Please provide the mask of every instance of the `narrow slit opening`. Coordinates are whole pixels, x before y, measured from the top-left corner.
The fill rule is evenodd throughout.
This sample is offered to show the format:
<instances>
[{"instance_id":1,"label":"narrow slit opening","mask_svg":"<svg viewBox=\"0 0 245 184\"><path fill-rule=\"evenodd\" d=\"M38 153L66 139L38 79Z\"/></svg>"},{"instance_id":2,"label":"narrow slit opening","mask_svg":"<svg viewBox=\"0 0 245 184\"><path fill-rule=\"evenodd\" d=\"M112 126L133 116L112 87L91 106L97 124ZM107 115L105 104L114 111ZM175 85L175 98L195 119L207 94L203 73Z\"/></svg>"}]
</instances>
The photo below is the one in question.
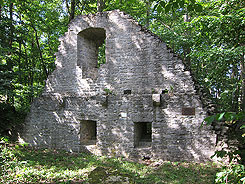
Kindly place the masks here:
<instances>
[{"instance_id":1,"label":"narrow slit opening","mask_svg":"<svg viewBox=\"0 0 245 184\"><path fill-rule=\"evenodd\" d=\"M98 55L97 64L97 68L100 68L101 65L106 63L106 57L105 52L106 44L105 39L101 46L98 47Z\"/></svg>"}]
</instances>

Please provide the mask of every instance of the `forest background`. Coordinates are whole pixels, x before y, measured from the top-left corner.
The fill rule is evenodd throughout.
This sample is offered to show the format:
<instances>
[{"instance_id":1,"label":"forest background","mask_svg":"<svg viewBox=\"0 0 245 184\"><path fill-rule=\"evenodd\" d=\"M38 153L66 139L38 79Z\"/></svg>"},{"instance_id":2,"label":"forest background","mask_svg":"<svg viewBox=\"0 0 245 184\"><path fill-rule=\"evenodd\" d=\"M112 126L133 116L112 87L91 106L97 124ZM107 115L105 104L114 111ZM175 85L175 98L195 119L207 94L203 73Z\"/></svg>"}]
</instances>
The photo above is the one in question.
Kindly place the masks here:
<instances>
[{"instance_id":1,"label":"forest background","mask_svg":"<svg viewBox=\"0 0 245 184\"><path fill-rule=\"evenodd\" d=\"M66 32L68 24L77 15L93 13L118 9L129 14L137 21L159 36L176 55L182 58L186 68L191 71L193 78L198 86L198 91L202 95L211 116L205 120L209 123L220 120L225 121L227 126L233 129L233 136L238 134L243 142L242 136L244 128L245 94L244 34L245 22L244 18L245 4L244 0L138 0L0 0L0 136L12 136L23 122L32 102L42 91L45 85L45 81L55 68L55 54L58 48L59 42L58 38ZM239 154L244 156L244 147L241 146Z\"/></svg>"}]
</instances>

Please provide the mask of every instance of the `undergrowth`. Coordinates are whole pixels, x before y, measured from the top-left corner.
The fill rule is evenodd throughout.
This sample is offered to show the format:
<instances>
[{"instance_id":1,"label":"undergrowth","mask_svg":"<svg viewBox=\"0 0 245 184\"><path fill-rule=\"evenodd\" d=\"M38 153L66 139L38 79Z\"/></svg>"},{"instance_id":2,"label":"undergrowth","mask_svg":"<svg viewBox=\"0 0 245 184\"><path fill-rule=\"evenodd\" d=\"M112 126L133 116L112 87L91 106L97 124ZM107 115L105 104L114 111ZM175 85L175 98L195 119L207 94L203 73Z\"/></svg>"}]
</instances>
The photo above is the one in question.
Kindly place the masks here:
<instances>
[{"instance_id":1,"label":"undergrowth","mask_svg":"<svg viewBox=\"0 0 245 184\"><path fill-rule=\"evenodd\" d=\"M151 184L155 183L180 184L201 183L205 184L214 183L215 175L219 169L215 165L210 163L206 164L179 162L164 162L159 166L155 166L144 163L139 163L127 161L122 158L110 158L102 156L102 157L86 154L74 154L62 151L44 149L40 150L14 144L10 145L1 143L0 148L0 183L82 183L106 183L105 180L109 177L109 173L113 174L114 179L126 178L125 182L121 180L111 181L107 183L130 183ZM92 177L92 175L97 170L103 170L102 175L95 173ZM96 179L93 177L99 177Z\"/></svg>"}]
</instances>

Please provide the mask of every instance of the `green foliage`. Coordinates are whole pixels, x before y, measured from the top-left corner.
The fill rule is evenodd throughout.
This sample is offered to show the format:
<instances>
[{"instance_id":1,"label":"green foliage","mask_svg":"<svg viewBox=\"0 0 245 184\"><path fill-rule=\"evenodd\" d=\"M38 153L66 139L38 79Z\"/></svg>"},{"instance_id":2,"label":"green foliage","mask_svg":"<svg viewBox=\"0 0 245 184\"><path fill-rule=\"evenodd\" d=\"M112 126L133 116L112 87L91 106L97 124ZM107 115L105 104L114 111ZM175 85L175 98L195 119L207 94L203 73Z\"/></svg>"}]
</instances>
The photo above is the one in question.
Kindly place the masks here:
<instances>
[{"instance_id":1,"label":"green foliage","mask_svg":"<svg viewBox=\"0 0 245 184\"><path fill-rule=\"evenodd\" d=\"M187 9L188 3L193 5L197 2L187 1L179 8L172 10L167 13L161 10L155 12L150 26L151 30L157 34L172 48L174 52L182 57L186 65L192 72L196 80L203 89L205 93L210 94L210 98L217 106L217 111L229 111L238 112L244 110L244 102L240 99L244 99L245 94L244 87L244 64L244 38L243 34L244 20L244 10L241 1L237 0L231 1L219 0L221 1L211 1L201 2L201 6L204 7L202 12ZM164 1L159 1L155 6L157 10L159 6L169 6L182 1L169 1L168 3ZM186 20L182 17L184 16L189 18Z\"/></svg>"},{"instance_id":2,"label":"green foliage","mask_svg":"<svg viewBox=\"0 0 245 184\"><path fill-rule=\"evenodd\" d=\"M245 118L245 112L241 112L237 113L233 112L224 112L222 113L218 113L214 115L206 117L203 122L202 125L203 125L205 121L207 125L211 124L216 121L225 121L229 124L236 123L238 121L243 121ZM241 125L241 130L244 126L245 125Z\"/></svg>"},{"instance_id":3,"label":"green foliage","mask_svg":"<svg viewBox=\"0 0 245 184\"><path fill-rule=\"evenodd\" d=\"M245 126L243 125L245 124L239 122L243 122L245 118L245 112L233 113L235 112L222 112L224 113L219 113L215 115L205 118L202 124L202 127L205 121L207 125L211 124L215 122L225 122L226 124L226 126L231 126L229 127L236 126L237 132L236 130L237 137L241 144L245 144L245 139L244 137L245 131L243 130ZM245 150L232 150L226 151L223 149L219 151L216 151L214 156L221 157L219 158L229 157L230 162L231 161L234 161L235 158L237 162L238 161L240 160L237 160L237 155L241 155L244 153L240 152ZM242 157L238 158L239 159L243 158ZM239 130L240 128L240 131L238 131Z\"/></svg>"},{"instance_id":4,"label":"green foliage","mask_svg":"<svg viewBox=\"0 0 245 184\"><path fill-rule=\"evenodd\" d=\"M105 64L106 63L105 48L106 47L104 42L99 48L98 51L98 68L99 68L101 64Z\"/></svg>"},{"instance_id":5,"label":"green foliage","mask_svg":"<svg viewBox=\"0 0 245 184\"><path fill-rule=\"evenodd\" d=\"M110 89L106 88L105 87L104 92L107 94L105 95L113 94L113 93Z\"/></svg>"},{"instance_id":6,"label":"green foliage","mask_svg":"<svg viewBox=\"0 0 245 184\"><path fill-rule=\"evenodd\" d=\"M190 11L202 12L203 8L201 4L195 0L168 0L170 1L164 0L158 0L153 2L155 2L154 10L155 8L159 14L162 13L169 13L171 10L173 14L175 11L181 8L184 9L185 7L187 11L192 12Z\"/></svg>"},{"instance_id":7,"label":"green foliage","mask_svg":"<svg viewBox=\"0 0 245 184\"><path fill-rule=\"evenodd\" d=\"M122 158L113 158L101 157L85 154L74 154L61 151L43 149L45 150L37 150L26 147L7 146L2 144L0 146L0 183L70 183L94 183L91 181L96 181L96 183L104 183L104 179L106 179L110 176L125 178L128 178L129 183L143 183L147 184L158 183L174 183L178 184L193 183L201 183L206 184L214 182L215 173L219 170L215 165L211 164L186 163L184 162L165 162L160 166L153 166L143 163L129 162ZM108 177L101 177L101 173L106 175Z\"/></svg>"},{"instance_id":8,"label":"green foliage","mask_svg":"<svg viewBox=\"0 0 245 184\"><path fill-rule=\"evenodd\" d=\"M146 18L147 5L146 1L140 0L126 0L128 1L122 0L110 0L106 1L105 0L106 8L103 10L108 11L118 9L127 13L134 17L134 19L135 19L142 24L145 24L147 16Z\"/></svg>"},{"instance_id":9,"label":"green foliage","mask_svg":"<svg viewBox=\"0 0 245 184\"><path fill-rule=\"evenodd\" d=\"M29 109L30 104L36 96L40 94L43 89L47 76L54 70L54 54L57 50L59 44L58 37L62 35L66 29L66 18L62 17L63 10L62 7L62 1L57 0L53 1L37 1L39 0L16 1L6 0L8 1L3 1L0 7L0 17L1 21L0 28L0 113L0 135L7 131L15 129L14 127L24 121L25 114Z\"/></svg>"},{"instance_id":10,"label":"green foliage","mask_svg":"<svg viewBox=\"0 0 245 184\"><path fill-rule=\"evenodd\" d=\"M242 163L243 161L241 160L243 155L244 155L244 150L237 150L239 149L232 150L231 147L229 151L223 148L220 150L216 151L214 155L212 157L216 156L219 158L224 158L228 157L229 159L229 164L223 167L221 172L218 172L216 176L216 183L230 183L234 184L239 183L244 183L245 181L245 168L243 164ZM245 112L233 113L235 112L224 112L211 116L207 117L204 121L208 124L210 124L217 121L225 121L227 125L232 126L230 125L238 124L239 122L243 122L245 118ZM245 139L244 134L245 136L245 131L236 131L236 133L241 143L241 144L245 144ZM239 129L241 130L245 128L245 124L239 124Z\"/></svg>"},{"instance_id":11,"label":"green foliage","mask_svg":"<svg viewBox=\"0 0 245 184\"><path fill-rule=\"evenodd\" d=\"M222 171L217 173L216 177L215 182L219 184L223 184L227 183L232 184L244 184L245 182L245 166L240 164L237 164L231 163L227 166L223 167Z\"/></svg>"},{"instance_id":12,"label":"green foliage","mask_svg":"<svg viewBox=\"0 0 245 184\"><path fill-rule=\"evenodd\" d=\"M14 107L12 105L5 103L0 103L0 135L11 135L14 133L13 130L17 130L16 125L20 124L24 120L25 116L25 113L23 112L16 111Z\"/></svg>"}]
</instances>

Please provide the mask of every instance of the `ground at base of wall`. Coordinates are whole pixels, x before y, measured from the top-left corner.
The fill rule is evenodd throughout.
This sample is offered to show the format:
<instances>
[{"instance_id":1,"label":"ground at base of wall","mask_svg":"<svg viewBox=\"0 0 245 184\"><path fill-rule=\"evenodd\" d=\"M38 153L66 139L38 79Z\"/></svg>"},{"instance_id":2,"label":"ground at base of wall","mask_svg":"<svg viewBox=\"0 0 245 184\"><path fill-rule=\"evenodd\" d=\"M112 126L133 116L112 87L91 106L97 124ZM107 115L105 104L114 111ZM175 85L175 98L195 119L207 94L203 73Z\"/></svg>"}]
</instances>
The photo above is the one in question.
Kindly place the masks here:
<instances>
[{"instance_id":1,"label":"ground at base of wall","mask_svg":"<svg viewBox=\"0 0 245 184\"><path fill-rule=\"evenodd\" d=\"M89 184L100 183L142 183L151 183L201 183L205 184L214 183L216 173L220 170L214 163L201 163L173 162L142 160L141 163L127 161L122 158L109 158L104 156L100 157L89 154L73 154L62 151L43 149L36 149L14 145L0 144L0 183L80 183L85 183Z\"/></svg>"}]
</instances>

